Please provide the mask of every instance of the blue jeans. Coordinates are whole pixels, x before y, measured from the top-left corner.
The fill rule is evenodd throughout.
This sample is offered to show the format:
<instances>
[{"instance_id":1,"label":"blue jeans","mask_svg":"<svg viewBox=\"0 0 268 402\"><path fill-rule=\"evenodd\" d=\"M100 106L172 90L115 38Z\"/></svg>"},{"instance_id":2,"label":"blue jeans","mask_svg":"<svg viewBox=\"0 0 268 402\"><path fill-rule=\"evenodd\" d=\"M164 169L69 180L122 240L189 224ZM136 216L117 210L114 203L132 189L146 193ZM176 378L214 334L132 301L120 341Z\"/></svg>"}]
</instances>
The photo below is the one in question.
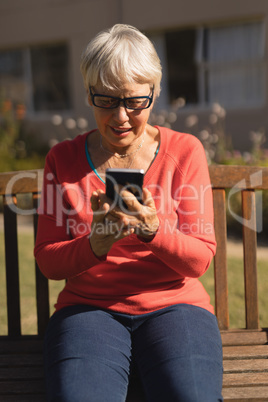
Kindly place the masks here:
<instances>
[{"instance_id":1,"label":"blue jeans","mask_svg":"<svg viewBox=\"0 0 268 402\"><path fill-rule=\"evenodd\" d=\"M140 375L147 401L156 402L210 402L223 401L221 394L222 382L222 345L216 317L206 310L191 305L179 304L150 313L136 316L110 312L87 306L77 306L67 307L55 313L50 320L45 339L45 369L48 401L67 402L122 402L126 400L131 362L134 360Z\"/></svg>"}]
</instances>

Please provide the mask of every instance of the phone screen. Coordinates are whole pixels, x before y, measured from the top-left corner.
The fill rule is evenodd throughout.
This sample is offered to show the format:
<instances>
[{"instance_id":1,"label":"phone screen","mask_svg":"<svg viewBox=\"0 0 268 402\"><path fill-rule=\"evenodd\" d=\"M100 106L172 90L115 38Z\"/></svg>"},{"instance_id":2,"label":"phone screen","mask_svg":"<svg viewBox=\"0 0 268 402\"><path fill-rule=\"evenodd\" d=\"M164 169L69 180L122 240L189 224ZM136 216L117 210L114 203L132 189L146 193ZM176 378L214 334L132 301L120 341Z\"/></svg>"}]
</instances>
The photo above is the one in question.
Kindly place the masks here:
<instances>
[{"instance_id":1,"label":"phone screen","mask_svg":"<svg viewBox=\"0 0 268 402\"><path fill-rule=\"evenodd\" d=\"M126 206L119 195L117 187L118 184L122 186L127 190L133 193L141 204L142 202L142 190L144 174L144 169L121 169L111 168L106 170L106 195L111 199L116 202L116 203L120 208L120 202L126 209Z\"/></svg>"}]
</instances>

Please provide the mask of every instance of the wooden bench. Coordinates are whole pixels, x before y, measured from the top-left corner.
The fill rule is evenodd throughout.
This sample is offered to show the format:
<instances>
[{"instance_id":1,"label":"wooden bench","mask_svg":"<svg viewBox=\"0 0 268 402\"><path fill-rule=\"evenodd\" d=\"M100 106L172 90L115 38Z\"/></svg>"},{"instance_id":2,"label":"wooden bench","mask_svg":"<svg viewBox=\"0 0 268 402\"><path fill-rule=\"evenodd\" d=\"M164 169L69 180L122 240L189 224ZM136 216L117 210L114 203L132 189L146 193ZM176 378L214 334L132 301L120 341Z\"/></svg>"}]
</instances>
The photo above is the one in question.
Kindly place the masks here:
<instances>
[{"instance_id":1,"label":"wooden bench","mask_svg":"<svg viewBox=\"0 0 268 402\"><path fill-rule=\"evenodd\" d=\"M217 165L209 167L213 189L215 213L215 227L218 246L214 261L215 291L215 308L222 336L224 360L223 394L226 401L268 401L268 330L259 326L257 275L257 244L255 226L255 190L268 189L268 168L236 166L224 166ZM49 317L49 307L48 282L40 272L37 266L35 271L37 323L38 330L36 335L21 334L20 296L17 228L17 216L14 206L19 193L30 193L33 201L33 208L36 208L42 185L42 171L38 170L7 173L0 173L0 194L3 198L5 253L6 266L1 266L0 270L5 270L7 295L7 310L8 334L0 336L0 401L5 402L10 401L23 402L40 402L45 401L44 391L42 361L42 340ZM242 197L242 216L246 223L243 228L244 272L245 294L246 328L240 329L229 329L227 269L226 201L226 191L229 187L233 192L241 191ZM139 388L136 383L132 382L128 401L136 402L144 400L139 394ZM37 215L33 213L33 224L36 232L37 222Z\"/></svg>"}]
</instances>

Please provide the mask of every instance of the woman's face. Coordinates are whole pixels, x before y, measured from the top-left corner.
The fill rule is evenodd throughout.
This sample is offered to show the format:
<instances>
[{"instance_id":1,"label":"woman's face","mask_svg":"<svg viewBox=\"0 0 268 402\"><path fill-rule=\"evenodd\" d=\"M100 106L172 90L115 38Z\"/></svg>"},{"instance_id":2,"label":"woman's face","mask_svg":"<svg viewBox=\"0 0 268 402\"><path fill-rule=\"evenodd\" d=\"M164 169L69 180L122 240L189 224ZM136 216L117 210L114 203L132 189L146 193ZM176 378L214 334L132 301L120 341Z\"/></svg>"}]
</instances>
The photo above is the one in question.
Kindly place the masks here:
<instances>
[{"instance_id":1,"label":"woman's face","mask_svg":"<svg viewBox=\"0 0 268 402\"><path fill-rule=\"evenodd\" d=\"M93 106L92 101L89 94L89 103L93 108L94 114L98 129L102 137L102 142L105 147L113 152L119 151L119 148L130 147L135 144L146 130L147 122L151 111L152 105L147 109L139 110L132 110L124 107L123 103L120 103L120 106L114 109L104 109ZM125 84L121 91L110 90L104 89L100 83L92 89L93 94L99 94L118 97L122 98L140 96L151 96L152 92L149 84Z\"/></svg>"}]
</instances>

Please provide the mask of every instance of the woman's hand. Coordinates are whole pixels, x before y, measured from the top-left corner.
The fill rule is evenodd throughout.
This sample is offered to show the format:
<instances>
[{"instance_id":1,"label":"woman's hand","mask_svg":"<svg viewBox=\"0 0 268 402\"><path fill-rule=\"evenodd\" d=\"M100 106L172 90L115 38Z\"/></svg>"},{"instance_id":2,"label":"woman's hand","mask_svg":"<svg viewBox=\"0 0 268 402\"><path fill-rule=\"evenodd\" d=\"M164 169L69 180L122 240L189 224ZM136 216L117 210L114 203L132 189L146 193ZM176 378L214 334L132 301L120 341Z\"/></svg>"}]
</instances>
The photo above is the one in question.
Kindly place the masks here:
<instances>
[{"instance_id":1,"label":"woman's hand","mask_svg":"<svg viewBox=\"0 0 268 402\"><path fill-rule=\"evenodd\" d=\"M92 250L97 257L99 257L108 253L114 243L119 240L134 233L134 228L130 227L128 219L125 215L119 216L110 216L109 218L110 205L109 201L103 191L97 190L92 193L91 198L91 207L93 212L93 216L91 232L89 240L91 245Z\"/></svg>"},{"instance_id":2,"label":"woman's hand","mask_svg":"<svg viewBox=\"0 0 268 402\"><path fill-rule=\"evenodd\" d=\"M125 189L126 188L121 187L120 196L128 208L119 209L119 208L110 209L108 215L107 213L107 218L112 219L123 220L129 227L134 229L135 234L148 240L152 238L156 233L158 229L159 225L159 220L156 213L156 209L154 201L151 192L147 189L143 187L143 204L141 204L133 194Z\"/></svg>"}]
</instances>

